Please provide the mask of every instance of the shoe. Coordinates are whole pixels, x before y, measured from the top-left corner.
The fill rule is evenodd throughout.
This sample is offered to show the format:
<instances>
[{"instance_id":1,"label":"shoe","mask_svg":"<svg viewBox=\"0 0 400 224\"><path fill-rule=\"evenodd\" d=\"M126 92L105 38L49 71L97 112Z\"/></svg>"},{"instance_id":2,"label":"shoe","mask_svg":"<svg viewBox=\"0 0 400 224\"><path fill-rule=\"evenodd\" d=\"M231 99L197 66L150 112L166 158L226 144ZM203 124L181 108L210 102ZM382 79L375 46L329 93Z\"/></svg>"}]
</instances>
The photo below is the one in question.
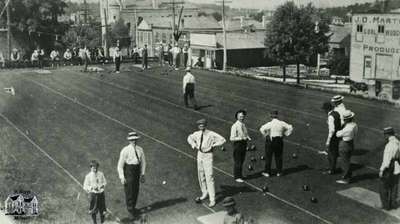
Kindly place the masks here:
<instances>
[{"instance_id":1,"label":"shoe","mask_svg":"<svg viewBox=\"0 0 400 224\"><path fill-rule=\"evenodd\" d=\"M216 202L214 201L210 201L209 205L207 205L211 208L215 206L216 204Z\"/></svg>"},{"instance_id":2,"label":"shoe","mask_svg":"<svg viewBox=\"0 0 400 224\"><path fill-rule=\"evenodd\" d=\"M265 177L268 177L266 178L270 177L270 174L265 172L260 173Z\"/></svg>"},{"instance_id":3,"label":"shoe","mask_svg":"<svg viewBox=\"0 0 400 224\"><path fill-rule=\"evenodd\" d=\"M283 174L279 172L275 175L278 177L279 177L283 175Z\"/></svg>"},{"instance_id":4,"label":"shoe","mask_svg":"<svg viewBox=\"0 0 400 224\"><path fill-rule=\"evenodd\" d=\"M241 178L238 178L234 180L239 183L243 183L245 181Z\"/></svg>"},{"instance_id":5,"label":"shoe","mask_svg":"<svg viewBox=\"0 0 400 224\"><path fill-rule=\"evenodd\" d=\"M349 184L349 181L344 179L339 179L341 180L337 180L336 183L343 184Z\"/></svg>"},{"instance_id":6,"label":"shoe","mask_svg":"<svg viewBox=\"0 0 400 224\"><path fill-rule=\"evenodd\" d=\"M207 198L207 195L204 196L204 195L200 197L196 197L195 200L195 202L199 204L200 203Z\"/></svg>"}]
</instances>

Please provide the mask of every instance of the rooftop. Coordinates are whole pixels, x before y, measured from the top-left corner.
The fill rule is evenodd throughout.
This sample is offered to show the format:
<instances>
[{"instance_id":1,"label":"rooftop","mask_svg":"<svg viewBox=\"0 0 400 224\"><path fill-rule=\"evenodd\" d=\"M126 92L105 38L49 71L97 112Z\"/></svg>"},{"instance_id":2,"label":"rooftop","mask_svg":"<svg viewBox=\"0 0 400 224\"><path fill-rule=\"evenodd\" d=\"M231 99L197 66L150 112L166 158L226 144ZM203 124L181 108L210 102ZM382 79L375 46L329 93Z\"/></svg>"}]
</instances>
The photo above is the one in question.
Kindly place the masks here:
<instances>
[{"instance_id":1,"label":"rooftop","mask_svg":"<svg viewBox=\"0 0 400 224\"><path fill-rule=\"evenodd\" d=\"M250 49L265 48L263 36L258 35L255 33L229 33L227 36L227 49ZM223 46L223 34L221 33L217 33L216 36L217 44L217 48L222 48Z\"/></svg>"},{"instance_id":2,"label":"rooftop","mask_svg":"<svg viewBox=\"0 0 400 224\"><path fill-rule=\"evenodd\" d=\"M331 35L330 38L329 42L334 43L341 43L344 39L350 35L351 35L352 27L353 26L349 23L347 23L342 26L334 25L330 25L330 31L329 35Z\"/></svg>"},{"instance_id":3,"label":"rooftop","mask_svg":"<svg viewBox=\"0 0 400 224\"><path fill-rule=\"evenodd\" d=\"M218 30L223 29L213 17L209 17L201 16L199 17L184 17L183 20L183 25L185 31L185 29L194 30ZM159 28L171 28L172 26L172 17L148 17L150 18L145 18L139 25L138 29L150 29L150 24L152 27Z\"/></svg>"}]
</instances>

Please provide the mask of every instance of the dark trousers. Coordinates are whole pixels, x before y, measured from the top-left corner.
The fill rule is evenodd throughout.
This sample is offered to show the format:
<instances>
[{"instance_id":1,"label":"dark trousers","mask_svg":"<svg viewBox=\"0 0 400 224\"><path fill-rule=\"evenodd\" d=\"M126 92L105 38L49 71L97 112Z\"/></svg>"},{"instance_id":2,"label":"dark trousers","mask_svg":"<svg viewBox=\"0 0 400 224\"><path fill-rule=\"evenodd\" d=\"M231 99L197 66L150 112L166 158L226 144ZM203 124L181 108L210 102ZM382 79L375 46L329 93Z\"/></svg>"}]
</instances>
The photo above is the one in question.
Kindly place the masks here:
<instances>
[{"instance_id":1,"label":"dark trousers","mask_svg":"<svg viewBox=\"0 0 400 224\"><path fill-rule=\"evenodd\" d=\"M120 70L121 59L118 57L115 58L115 63L116 71L119 72Z\"/></svg>"},{"instance_id":2,"label":"dark trousers","mask_svg":"<svg viewBox=\"0 0 400 224\"><path fill-rule=\"evenodd\" d=\"M343 179L350 180L352 176L351 163L351 156L354 148L354 144L353 141L345 141L341 140L339 143L339 154L342 160L342 168L344 172L343 175Z\"/></svg>"},{"instance_id":3,"label":"dark trousers","mask_svg":"<svg viewBox=\"0 0 400 224\"><path fill-rule=\"evenodd\" d=\"M383 209L389 210L391 209L395 209L397 208L397 204L396 202L398 193L398 189L399 175L396 175L392 174L385 178L381 178L380 192L380 196L382 204Z\"/></svg>"},{"instance_id":4,"label":"dark trousers","mask_svg":"<svg viewBox=\"0 0 400 224\"><path fill-rule=\"evenodd\" d=\"M126 184L124 186L126 200L127 210L133 215L135 215L136 209L136 205L138 197L140 181L140 165L131 165L125 164L124 169L124 175L126 180Z\"/></svg>"},{"instance_id":5,"label":"dark trousers","mask_svg":"<svg viewBox=\"0 0 400 224\"><path fill-rule=\"evenodd\" d=\"M265 166L265 172L270 174L271 172L271 168L272 158L274 155L275 159L275 162L277 170L278 173L282 173L283 163L283 138L281 137L273 137L272 139L268 136L266 137L265 150L265 155L266 159Z\"/></svg>"},{"instance_id":6,"label":"dark trousers","mask_svg":"<svg viewBox=\"0 0 400 224\"><path fill-rule=\"evenodd\" d=\"M246 155L247 140L243 140L239 141L234 141L233 144L233 150L234 168L234 177L235 179L240 178L242 178L242 169L244 161L245 161Z\"/></svg>"},{"instance_id":7,"label":"dark trousers","mask_svg":"<svg viewBox=\"0 0 400 224\"><path fill-rule=\"evenodd\" d=\"M89 213L90 213L94 224L97 224L97 219L96 217L98 212L100 215L100 220L102 224L103 222L104 224L106 207L105 202L105 197L104 192L100 193L90 193L89 196Z\"/></svg>"},{"instance_id":8,"label":"dark trousers","mask_svg":"<svg viewBox=\"0 0 400 224\"><path fill-rule=\"evenodd\" d=\"M133 52L133 60L135 64L138 64L139 54L135 52L134 54Z\"/></svg>"},{"instance_id":9,"label":"dark trousers","mask_svg":"<svg viewBox=\"0 0 400 224\"><path fill-rule=\"evenodd\" d=\"M332 137L330 143L329 142L328 155L329 169L331 172L335 172L336 170L337 159L339 155L339 139L335 137Z\"/></svg>"},{"instance_id":10,"label":"dark trousers","mask_svg":"<svg viewBox=\"0 0 400 224\"><path fill-rule=\"evenodd\" d=\"M188 65L188 53L184 53L184 67L190 67L190 65Z\"/></svg>"},{"instance_id":11,"label":"dark trousers","mask_svg":"<svg viewBox=\"0 0 400 224\"><path fill-rule=\"evenodd\" d=\"M147 69L148 67L148 60L147 56L144 56L142 59L142 67L143 69Z\"/></svg>"},{"instance_id":12,"label":"dark trousers","mask_svg":"<svg viewBox=\"0 0 400 224\"><path fill-rule=\"evenodd\" d=\"M189 105L189 99L191 100L194 106L194 108L197 108L197 101L196 101L194 92L195 90L195 85L192 83L187 83L185 88L184 99L185 106L188 107Z\"/></svg>"}]
</instances>

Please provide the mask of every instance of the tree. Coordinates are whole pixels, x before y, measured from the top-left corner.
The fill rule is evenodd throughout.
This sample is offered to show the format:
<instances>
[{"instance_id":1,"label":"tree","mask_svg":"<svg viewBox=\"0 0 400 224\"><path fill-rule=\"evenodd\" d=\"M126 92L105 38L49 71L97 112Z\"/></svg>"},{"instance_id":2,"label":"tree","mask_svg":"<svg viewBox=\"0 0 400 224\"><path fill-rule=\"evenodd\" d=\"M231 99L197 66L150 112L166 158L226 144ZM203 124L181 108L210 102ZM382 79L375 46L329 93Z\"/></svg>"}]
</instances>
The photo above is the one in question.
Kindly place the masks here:
<instances>
[{"instance_id":1,"label":"tree","mask_svg":"<svg viewBox=\"0 0 400 224\"><path fill-rule=\"evenodd\" d=\"M316 8L309 4L300 8L299 8L292 2L288 2L277 8L270 23L268 24L266 34L265 43L267 54L270 58L274 58L280 63L283 68L283 81L286 81L286 65L289 63L296 63L297 67L297 83L300 83L300 64L308 64L313 54L326 52L328 48L328 36L325 34L329 32L329 27L323 15L320 15Z\"/></svg>"},{"instance_id":2,"label":"tree","mask_svg":"<svg viewBox=\"0 0 400 224\"><path fill-rule=\"evenodd\" d=\"M13 0L10 2L11 12L11 21L13 36L21 43L32 49L38 45L45 48L52 48L57 38L56 34L62 35L67 28L67 24L62 24L58 22L58 16L63 14L66 4L63 0ZM5 0L0 0L0 5L4 6ZM5 15L3 15L3 19L5 19Z\"/></svg>"},{"instance_id":3,"label":"tree","mask_svg":"<svg viewBox=\"0 0 400 224\"><path fill-rule=\"evenodd\" d=\"M349 75L349 66L350 58L342 53L337 53L333 52L329 54L328 67L330 70L330 74L336 75L347 76Z\"/></svg>"},{"instance_id":4,"label":"tree","mask_svg":"<svg viewBox=\"0 0 400 224\"><path fill-rule=\"evenodd\" d=\"M259 22L262 22L262 19L264 15L264 12L260 11L260 12L250 14L250 17Z\"/></svg>"},{"instance_id":5,"label":"tree","mask_svg":"<svg viewBox=\"0 0 400 224\"><path fill-rule=\"evenodd\" d=\"M114 24L113 25L111 31L111 43L114 44L115 44L118 40L121 47L127 47L130 45L131 39L129 33L130 27L127 26L122 18L121 18Z\"/></svg>"},{"instance_id":6,"label":"tree","mask_svg":"<svg viewBox=\"0 0 400 224\"><path fill-rule=\"evenodd\" d=\"M78 25L78 26L70 28L65 34L62 39L63 45L69 48L78 47L88 46L86 47L90 48L93 48L101 46L101 31L99 27L99 26Z\"/></svg>"},{"instance_id":7,"label":"tree","mask_svg":"<svg viewBox=\"0 0 400 224\"><path fill-rule=\"evenodd\" d=\"M214 20L221 21L222 20L222 16L221 13L217 12L213 12L211 15L216 19Z\"/></svg>"}]
</instances>

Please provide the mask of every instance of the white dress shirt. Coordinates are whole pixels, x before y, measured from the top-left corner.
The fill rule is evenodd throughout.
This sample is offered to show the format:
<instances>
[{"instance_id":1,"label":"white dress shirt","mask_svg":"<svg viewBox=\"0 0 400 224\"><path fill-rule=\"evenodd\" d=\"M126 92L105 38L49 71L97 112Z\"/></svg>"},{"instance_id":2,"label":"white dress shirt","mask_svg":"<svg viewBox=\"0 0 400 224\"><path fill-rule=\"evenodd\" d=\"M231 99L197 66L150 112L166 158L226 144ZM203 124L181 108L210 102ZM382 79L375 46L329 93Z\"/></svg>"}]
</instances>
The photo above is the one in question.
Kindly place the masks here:
<instances>
[{"instance_id":1,"label":"white dress shirt","mask_svg":"<svg viewBox=\"0 0 400 224\"><path fill-rule=\"evenodd\" d=\"M121 51L115 49L114 52L113 56L114 62L116 58L118 58L122 59Z\"/></svg>"},{"instance_id":2,"label":"white dress shirt","mask_svg":"<svg viewBox=\"0 0 400 224\"><path fill-rule=\"evenodd\" d=\"M341 120L341 123L343 126L344 122L343 115L346 110L347 110L344 104L342 103L338 105L334 108L334 111L338 112L340 116Z\"/></svg>"},{"instance_id":3,"label":"white dress shirt","mask_svg":"<svg viewBox=\"0 0 400 224\"><path fill-rule=\"evenodd\" d=\"M336 136L343 139L343 141L350 141L354 139L357 134L358 130L358 127L356 123L354 122L349 122L351 123L346 123L343 129L338 131L336 134Z\"/></svg>"},{"instance_id":4,"label":"white dress shirt","mask_svg":"<svg viewBox=\"0 0 400 224\"><path fill-rule=\"evenodd\" d=\"M279 137L288 136L292 134L293 130L293 126L283 121L277 120L279 119L274 118L273 120L269 122L264 125L260 128L260 132L266 137L266 136L270 136L271 140L274 137Z\"/></svg>"},{"instance_id":5,"label":"white dress shirt","mask_svg":"<svg viewBox=\"0 0 400 224\"><path fill-rule=\"evenodd\" d=\"M65 52L63 56L65 59L70 60L72 57L72 53L69 51L65 51Z\"/></svg>"},{"instance_id":6,"label":"white dress shirt","mask_svg":"<svg viewBox=\"0 0 400 224\"><path fill-rule=\"evenodd\" d=\"M125 178L124 175L123 169L125 164L132 165L136 165L140 164L141 171L141 175L145 175L146 163L145 156L142 148L141 147L136 145L135 147L131 144L130 144L126 146L121 150L119 159L118 164L118 170L119 178L121 179Z\"/></svg>"},{"instance_id":7,"label":"white dress shirt","mask_svg":"<svg viewBox=\"0 0 400 224\"><path fill-rule=\"evenodd\" d=\"M187 140L193 149L197 149L204 153L209 152L211 151L213 147L221 146L222 145L226 142L225 138L218 134L212 131L206 129L204 132L199 130L195 132L188 136Z\"/></svg>"},{"instance_id":8,"label":"white dress shirt","mask_svg":"<svg viewBox=\"0 0 400 224\"><path fill-rule=\"evenodd\" d=\"M104 188L106 184L106 180L103 173L99 171L95 172L90 171L85 177L84 183L83 186L84 190L90 193L99 193L104 192Z\"/></svg>"},{"instance_id":9,"label":"white dress shirt","mask_svg":"<svg viewBox=\"0 0 400 224\"><path fill-rule=\"evenodd\" d=\"M185 92L186 86L189 83L195 84L196 83L195 78L190 72L187 72L183 78L183 92Z\"/></svg>"},{"instance_id":10,"label":"white dress shirt","mask_svg":"<svg viewBox=\"0 0 400 224\"><path fill-rule=\"evenodd\" d=\"M391 160L395 158L399 158L400 154L400 143L398 139L394 136L390 136L392 137L389 137L389 140L385 147L383 155L383 160L380 169L381 173L382 172L387 168L389 167ZM396 160L394 168L394 173L395 175L400 173L400 166L398 162Z\"/></svg>"},{"instance_id":11,"label":"white dress shirt","mask_svg":"<svg viewBox=\"0 0 400 224\"><path fill-rule=\"evenodd\" d=\"M238 120L232 125L231 129L230 140L231 141L238 141L247 140L251 140L251 138L249 137L247 129L244 123Z\"/></svg>"}]
</instances>

